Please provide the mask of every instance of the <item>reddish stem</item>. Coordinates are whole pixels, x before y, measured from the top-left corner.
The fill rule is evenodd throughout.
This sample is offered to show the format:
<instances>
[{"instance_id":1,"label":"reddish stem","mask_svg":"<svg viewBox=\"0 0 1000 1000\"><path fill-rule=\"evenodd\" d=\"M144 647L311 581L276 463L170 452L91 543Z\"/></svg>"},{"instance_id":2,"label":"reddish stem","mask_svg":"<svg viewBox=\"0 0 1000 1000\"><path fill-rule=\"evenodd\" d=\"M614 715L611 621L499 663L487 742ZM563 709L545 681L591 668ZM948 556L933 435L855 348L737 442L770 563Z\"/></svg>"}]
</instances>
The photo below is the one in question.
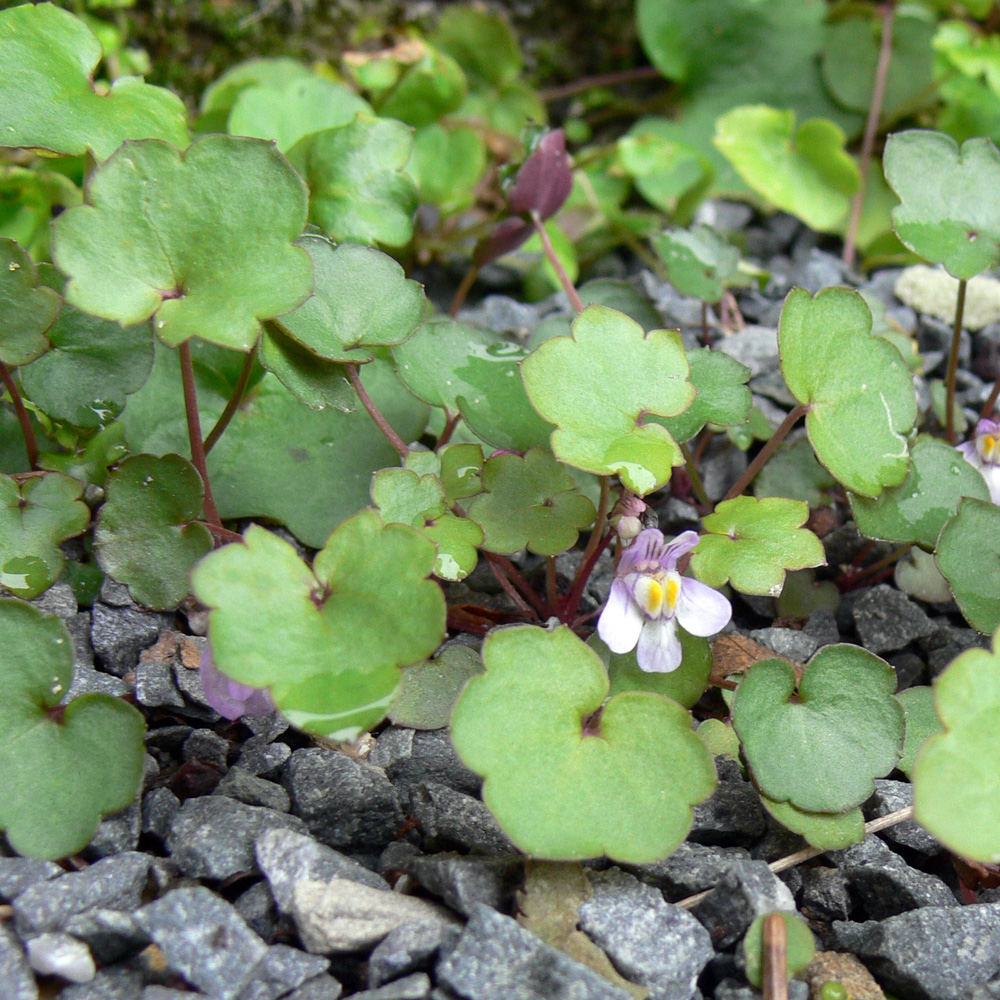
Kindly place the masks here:
<instances>
[{"instance_id":1,"label":"reddish stem","mask_svg":"<svg viewBox=\"0 0 1000 1000\"><path fill-rule=\"evenodd\" d=\"M602 87L609 87L624 83L658 78L661 74L655 67L647 66L585 78L541 91L538 96L542 101L547 103L577 94L591 88Z\"/></svg>"},{"instance_id":2,"label":"reddish stem","mask_svg":"<svg viewBox=\"0 0 1000 1000\"><path fill-rule=\"evenodd\" d=\"M967 281L961 278L959 282L953 329L953 336L949 355L946 378L946 412L945 416L946 436L949 444L953 445L957 442L954 424L954 409L957 373Z\"/></svg>"},{"instance_id":3,"label":"reddish stem","mask_svg":"<svg viewBox=\"0 0 1000 1000\"><path fill-rule=\"evenodd\" d=\"M980 413L980 419L991 419L995 405L1000 394L1000 375L996 380L989 396L984 404Z\"/></svg>"},{"instance_id":4,"label":"reddish stem","mask_svg":"<svg viewBox=\"0 0 1000 1000\"><path fill-rule=\"evenodd\" d=\"M487 558L502 568L509 579L513 581L530 603L542 620L549 615L544 603L535 590L510 560L503 556L495 553L486 553Z\"/></svg>"},{"instance_id":5,"label":"reddish stem","mask_svg":"<svg viewBox=\"0 0 1000 1000\"><path fill-rule=\"evenodd\" d=\"M577 613L585 586L599 558L614 536L614 532L609 531L601 538L588 557L582 562L573 585L564 603L560 618L565 622L571 621ZM595 525L594 533L598 530Z\"/></svg>"},{"instance_id":6,"label":"reddish stem","mask_svg":"<svg viewBox=\"0 0 1000 1000\"><path fill-rule=\"evenodd\" d=\"M783 439L787 436L797 421L809 411L809 406L800 403L788 414L783 422L774 432L771 438L766 442L742 475L726 494L722 501L731 499L741 494L750 484L769 459Z\"/></svg>"},{"instance_id":7,"label":"reddish stem","mask_svg":"<svg viewBox=\"0 0 1000 1000\"><path fill-rule=\"evenodd\" d=\"M204 449L207 456L222 435L238 409L243 398L252 373L256 348L255 346L247 354L236 383L224 410L204 442Z\"/></svg>"},{"instance_id":8,"label":"reddish stem","mask_svg":"<svg viewBox=\"0 0 1000 1000\"><path fill-rule=\"evenodd\" d=\"M22 396L10 370L4 363L0 361L0 376L10 396L24 439L29 465L32 470L36 470L38 466L39 449L37 439L30 421L29 415L24 405Z\"/></svg>"},{"instance_id":9,"label":"reddish stem","mask_svg":"<svg viewBox=\"0 0 1000 1000\"><path fill-rule=\"evenodd\" d=\"M569 278L555 251L548 233L540 217L537 212L532 211L529 217L542 243L543 251L551 264L576 313L583 312L584 305L575 287Z\"/></svg>"},{"instance_id":10,"label":"reddish stem","mask_svg":"<svg viewBox=\"0 0 1000 1000\"><path fill-rule=\"evenodd\" d=\"M484 552L491 569L502 588L520 610L531 618L539 617L518 592L493 553Z\"/></svg>"},{"instance_id":11,"label":"reddish stem","mask_svg":"<svg viewBox=\"0 0 1000 1000\"><path fill-rule=\"evenodd\" d=\"M218 528L222 527L221 519L214 501L207 469L206 455L201 431L195 382L189 341L184 341L178 348L182 378L184 399L192 461L202 480L204 488L204 499L203 504L206 521Z\"/></svg>"},{"instance_id":12,"label":"reddish stem","mask_svg":"<svg viewBox=\"0 0 1000 1000\"><path fill-rule=\"evenodd\" d=\"M438 450L449 442L458 424L462 420L461 413L457 413L453 415L448 415L440 436L437 443Z\"/></svg>"},{"instance_id":13,"label":"reddish stem","mask_svg":"<svg viewBox=\"0 0 1000 1000\"><path fill-rule=\"evenodd\" d=\"M372 399L365 388L360 378L357 365L349 362L345 367L349 378L363 406L373 421L397 452L401 459L405 459L410 450L389 424Z\"/></svg>"},{"instance_id":14,"label":"reddish stem","mask_svg":"<svg viewBox=\"0 0 1000 1000\"><path fill-rule=\"evenodd\" d=\"M454 317L462 306L468 294L475 282L479 274L479 266L472 265L460 284L456 291L449 309L449 316Z\"/></svg>"}]
</instances>

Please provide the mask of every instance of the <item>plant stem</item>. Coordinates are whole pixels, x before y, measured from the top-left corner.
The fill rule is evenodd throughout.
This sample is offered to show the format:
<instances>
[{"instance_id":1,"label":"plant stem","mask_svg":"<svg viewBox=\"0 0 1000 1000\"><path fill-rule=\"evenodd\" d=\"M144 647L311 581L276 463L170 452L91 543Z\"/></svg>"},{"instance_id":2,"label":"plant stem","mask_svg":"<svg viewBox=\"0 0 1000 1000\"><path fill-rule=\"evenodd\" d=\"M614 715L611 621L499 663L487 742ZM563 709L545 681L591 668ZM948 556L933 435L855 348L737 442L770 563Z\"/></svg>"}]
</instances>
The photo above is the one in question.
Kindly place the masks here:
<instances>
[{"instance_id":1,"label":"plant stem","mask_svg":"<svg viewBox=\"0 0 1000 1000\"><path fill-rule=\"evenodd\" d=\"M32 470L37 470L38 466L39 449L37 439L30 421L29 415L24 405L22 396L10 370L4 363L0 361L0 376L10 396L24 439L29 465Z\"/></svg>"},{"instance_id":2,"label":"plant stem","mask_svg":"<svg viewBox=\"0 0 1000 1000\"><path fill-rule=\"evenodd\" d=\"M456 413L451 415L446 412L446 421L436 446L439 449L449 442L458 424L461 420L461 413Z\"/></svg>"},{"instance_id":3,"label":"plant stem","mask_svg":"<svg viewBox=\"0 0 1000 1000\"><path fill-rule=\"evenodd\" d=\"M910 542L903 545L874 563L862 568L857 572L852 574L846 574L841 582L842 590L852 589L856 584L877 574L881 571L892 565L909 552L916 543Z\"/></svg>"},{"instance_id":4,"label":"plant stem","mask_svg":"<svg viewBox=\"0 0 1000 1000\"><path fill-rule=\"evenodd\" d=\"M238 409L242 401L252 373L255 358L256 344L247 354L236 383L224 410L204 442L204 449L207 456L222 435Z\"/></svg>"},{"instance_id":5,"label":"plant stem","mask_svg":"<svg viewBox=\"0 0 1000 1000\"><path fill-rule=\"evenodd\" d=\"M502 588L520 610L531 618L539 617L536 613L528 604L515 588L494 555L484 551L486 557L491 569Z\"/></svg>"},{"instance_id":6,"label":"plant stem","mask_svg":"<svg viewBox=\"0 0 1000 1000\"><path fill-rule=\"evenodd\" d=\"M1000 376L998 376L990 393L980 412L980 419L991 419L994 408L1000 393Z\"/></svg>"},{"instance_id":7,"label":"plant stem","mask_svg":"<svg viewBox=\"0 0 1000 1000\"><path fill-rule=\"evenodd\" d=\"M954 422L954 410L956 381L967 281L960 278L958 289L952 341L948 362L946 378L946 436L949 444L954 445L956 441Z\"/></svg>"},{"instance_id":8,"label":"plant stem","mask_svg":"<svg viewBox=\"0 0 1000 1000\"><path fill-rule=\"evenodd\" d=\"M536 211L532 211L530 215L531 221L540 239L545 254L552 266L575 311L579 313L583 311L584 305L576 289L567 274L555 251L548 233L540 217Z\"/></svg>"},{"instance_id":9,"label":"plant stem","mask_svg":"<svg viewBox=\"0 0 1000 1000\"><path fill-rule=\"evenodd\" d=\"M686 470L694 493L700 504L707 509L711 509L713 505L706 491L695 461L687 444L680 444L680 449L683 456Z\"/></svg>"},{"instance_id":10,"label":"plant stem","mask_svg":"<svg viewBox=\"0 0 1000 1000\"><path fill-rule=\"evenodd\" d=\"M780 913L772 913L765 916L762 931L763 957L762 970L762 986L763 1000L788 1000L787 951L787 933L784 918Z\"/></svg>"},{"instance_id":11,"label":"plant stem","mask_svg":"<svg viewBox=\"0 0 1000 1000\"><path fill-rule=\"evenodd\" d=\"M604 522L610 509L610 476L601 476L600 481L601 489L597 512L591 534L583 554L568 595L563 604L561 616L565 620L576 612L576 606L573 602L574 594L577 605L593 564L591 560L596 549L604 547L600 545Z\"/></svg>"},{"instance_id":12,"label":"plant stem","mask_svg":"<svg viewBox=\"0 0 1000 1000\"><path fill-rule=\"evenodd\" d=\"M449 316L454 317L460 309L477 278L479 273L479 267L473 264L463 278L461 283L456 291L449 309Z\"/></svg>"},{"instance_id":13,"label":"plant stem","mask_svg":"<svg viewBox=\"0 0 1000 1000\"><path fill-rule=\"evenodd\" d=\"M541 91L538 96L542 101L547 103L567 97L595 87L610 87L618 84L649 79L657 79L661 74L655 67L647 66L580 79L573 82Z\"/></svg>"},{"instance_id":14,"label":"plant stem","mask_svg":"<svg viewBox=\"0 0 1000 1000\"><path fill-rule=\"evenodd\" d=\"M892 49L892 41L895 6L894 1L881 4L882 30L881 45L867 122L860 155L859 167L860 183L853 200L848 226L846 231L842 257L843 263L852 268L855 260L857 236L870 167L882 112Z\"/></svg>"},{"instance_id":15,"label":"plant stem","mask_svg":"<svg viewBox=\"0 0 1000 1000\"><path fill-rule=\"evenodd\" d=\"M741 494L750 484L798 420L810 411L806 404L798 404L787 416L768 441L764 443L760 450L743 474L724 496L723 500L729 500Z\"/></svg>"},{"instance_id":16,"label":"plant stem","mask_svg":"<svg viewBox=\"0 0 1000 1000\"><path fill-rule=\"evenodd\" d=\"M242 542L244 537L240 534L224 527L206 522L198 522L205 525L212 534L218 539L225 542Z\"/></svg>"},{"instance_id":17,"label":"plant stem","mask_svg":"<svg viewBox=\"0 0 1000 1000\"><path fill-rule=\"evenodd\" d=\"M195 383L189 341L184 341L178 347L183 387L184 399L192 461L202 480L204 488L204 499L203 504L206 522L219 528L223 526L214 501L207 469L206 455L201 431Z\"/></svg>"},{"instance_id":18,"label":"plant stem","mask_svg":"<svg viewBox=\"0 0 1000 1000\"><path fill-rule=\"evenodd\" d=\"M345 366L349 378L363 406L373 421L397 452L401 459L405 459L410 450L389 424L372 399L365 388L360 378L357 364L349 363Z\"/></svg>"},{"instance_id":19,"label":"plant stem","mask_svg":"<svg viewBox=\"0 0 1000 1000\"><path fill-rule=\"evenodd\" d=\"M549 613L551 615L558 613L558 597L555 556L546 556L546 595Z\"/></svg>"},{"instance_id":20,"label":"plant stem","mask_svg":"<svg viewBox=\"0 0 1000 1000\"><path fill-rule=\"evenodd\" d=\"M506 557L495 553L490 555L504 570L508 576L519 588L529 602L543 619L547 616L547 610L542 600L529 582L524 577L513 563Z\"/></svg>"}]
</instances>

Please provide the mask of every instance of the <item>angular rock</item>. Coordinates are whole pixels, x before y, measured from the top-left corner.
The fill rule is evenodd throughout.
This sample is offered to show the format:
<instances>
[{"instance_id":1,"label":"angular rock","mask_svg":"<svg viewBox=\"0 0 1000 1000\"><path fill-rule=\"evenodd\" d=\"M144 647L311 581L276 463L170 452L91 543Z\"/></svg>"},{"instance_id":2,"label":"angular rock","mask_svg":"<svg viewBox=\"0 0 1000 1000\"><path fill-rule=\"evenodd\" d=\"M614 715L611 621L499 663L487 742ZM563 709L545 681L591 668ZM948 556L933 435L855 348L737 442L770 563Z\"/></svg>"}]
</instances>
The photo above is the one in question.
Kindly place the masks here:
<instances>
[{"instance_id":1,"label":"angular rock","mask_svg":"<svg viewBox=\"0 0 1000 1000\"><path fill-rule=\"evenodd\" d=\"M136 698L139 704L149 707L168 707L183 708L185 704L184 697L176 686L171 668L167 664L155 662L139 663L135 673L136 681Z\"/></svg>"},{"instance_id":2,"label":"angular rock","mask_svg":"<svg viewBox=\"0 0 1000 1000\"><path fill-rule=\"evenodd\" d=\"M292 750L286 743L269 741L262 736L251 736L243 745L237 763L239 767L252 774L267 779L275 778L279 770L291 756Z\"/></svg>"},{"instance_id":3,"label":"angular rock","mask_svg":"<svg viewBox=\"0 0 1000 1000\"><path fill-rule=\"evenodd\" d=\"M750 855L744 848L736 847L726 848L709 846L685 841L668 857L660 861L641 865L620 864L621 868L637 877L641 881L660 889L668 899L678 900L693 894L713 888L736 860L749 860Z\"/></svg>"},{"instance_id":4,"label":"angular rock","mask_svg":"<svg viewBox=\"0 0 1000 1000\"><path fill-rule=\"evenodd\" d=\"M18 857L0 857L0 902L10 902L21 893L37 883L47 881L65 874L64 869L54 862Z\"/></svg>"},{"instance_id":5,"label":"angular rock","mask_svg":"<svg viewBox=\"0 0 1000 1000\"><path fill-rule=\"evenodd\" d=\"M256 776L241 767L233 767L227 772L214 791L214 795L224 795L253 806L262 806L280 812L287 812L290 808L290 795L280 784Z\"/></svg>"},{"instance_id":6,"label":"angular rock","mask_svg":"<svg viewBox=\"0 0 1000 1000\"><path fill-rule=\"evenodd\" d=\"M291 795L292 812L303 820L313 836L329 846L337 848L379 849L391 840L404 819L395 790L382 769L367 763L355 761L343 754L320 748L295 750L284 769L281 782Z\"/></svg>"},{"instance_id":7,"label":"angular rock","mask_svg":"<svg viewBox=\"0 0 1000 1000\"><path fill-rule=\"evenodd\" d=\"M870 820L884 816L913 805L913 786L908 782L883 779L875 779L875 791L864 807L865 819ZM944 849L935 837L914 820L907 820L889 827L881 831L881 836L895 843L912 849L924 855L933 856L941 853Z\"/></svg>"},{"instance_id":8,"label":"angular rock","mask_svg":"<svg viewBox=\"0 0 1000 1000\"><path fill-rule=\"evenodd\" d=\"M220 897L204 887L179 888L136 911L133 916L136 922L160 948L170 969L217 1000L235 1000L253 980L257 965L268 952L268 946L249 929L233 908Z\"/></svg>"},{"instance_id":9,"label":"angular rock","mask_svg":"<svg viewBox=\"0 0 1000 1000\"><path fill-rule=\"evenodd\" d=\"M766 862L758 860L737 862L729 869L715 888L699 903L691 908L691 913L707 929L716 948L726 948L742 937L756 917L775 911L795 912L795 903L788 887L771 871Z\"/></svg>"},{"instance_id":10,"label":"angular rock","mask_svg":"<svg viewBox=\"0 0 1000 1000\"><path fill-rule=\"evenodd\" d=\"M920 607L899 590L887 584L880 584L863 590L853 603L852 614L862 645L868 650L877 654L901 649L914 640L931 636L937 631L937 626Z\"/></svg>"},{"instance_id":11,"label":"angular rock","mask_svg":"<svg viewBox=\"0 0 1000 1000\"><path fill-rule=\"evenodd\" d=\"M725 979L718 984L713 994L713 1000L761 1000L762 995L760 991L744 982L733 979ZM810 1000L810 991L808 985L802 981L793 979L788 982L788 1000Z\"/></svg>"},{"instance_id":12,"label":"angular rock","mask_svg":"<svg viewBox=\"0 0 1000 1000\"><path fill-rule=\"evenodd\" d=\"M390 981L413 972L428 968L441 950L453 947L460 933L456 927L435 921L418 921L403 924L394 929L374 948L369 957L367 967L367 984L370 989L374 989Z\"/></svg>"},{"instance_id":13,"label":"angular rock","mask_svg":"<svg viewBox=\"0 0 1000 1000\"><path fill-rule=\"evenodd\" d=\"M22 946L14 934L4 923L0 923L0 981L4 988L4 1000L38 1000L39 994L35 979Z\"/></svg>"},{"instance_id":14,"label":"angular rock","mask_svg":"<svg viewBox=\"0 0 1000 1000\"><path fill-rule=\"evenodd\" d=\"M579 927L605 951L618 971L631 981L651 988L650 1000L688 1000L695 994L697 978L714 952L709 934L687 910L665 902L658 890L613 867L609 871L588 873L594 895L579 907Z\"/></svg>"},{"instance_id":15,"label":"angular rock","mask_svg":"<svg viewBox=\"0 0 1000 1000\"><path fill-rule=\"evenodd\" d=\"M401 870L415 878L424 889L443 900L450 908L470 917L474 905L481 903L500 910L524 875L524 861L522 856L483 856L442 853L428 856L417 854L407 860Z\"/></svg>"},{"instance_id":16,"label":"angular rock","mask_svg":"<svg viewBox=\"0 0 1000 1000\"><path fill-rule=\"evenodd\" d=\"M810 918L828 922L835 920L845 921L849 918L853 905L848 886L847 875L841 869L822 867L815 867L806 872L803 878L801 905L804 914Z\"/></svg>"},{"instance_id":17,"label":"angular rock","mask_svg":"<svg viewBox=\"0 0 1000 1000\"><path fill-rule=\"evenodd\" d=\"M291 912L294 884L303 881L327 882L333 879L347 879L377 890L386 890L390 887L383 878L342 854L301 833L286 829L276 828L265 831L256 839L255 854L258 868L266 878L278 910L283 913Z\"/></svg>"},{"instance_id":18,"label":"angular rock","mask_svg":"<svg viewBox=\"0 0 1000 1000\"><path fill-rule=\"evenodd\" d=\"M108 694L117 697L124 696L132 692L134 688L121 679L109 673L95 669L92 664L85 664L75 663L73 677L70 687L63 699L64 704L83 694L96 693ZM89 615L86 615L88 622L87 628L89 629Z\"/></svg>"},{"instance_id":19,"label":"angular rock","mask_svg":"<svg viewBox=\"0 0 1000 1000\"><path fill-rule=\"evenodd\" d=\"M807 662L820 645L816 638L802 630L770 627L761 629L752 630L749 637L766 646L779 655L801 663Z\"/></svg>"},{"instance_id":20,"label":"angular rock","mask_svg":"<svg viewBox=\"0 0 1000 1000\"><path fill-rule=\"evenodd\" d=\"M764 834L767 824L760 798L752 784L744 778L737 763L726 758L720 757L715 760L720 782L709 799L693 808L694 820L689 839L697 843L716 845L749 845Z\"/></svg>"},{"instance_id":21,"label":"angular rock","mask_svg":"<svg viewBox=\"0 0 1000 1000\"><path fill-rule=\"evenodd\" d=\"M195 1000L201 1000L208 995L198 992L195 993L171 988L159 985L151 985L142 990L141 1000L190 1000L195 997Z\"/></svg>"},{"instance_id":22,"label":"angular rock","mask_svg":"<svg viewBox=\"0 0 1000 1000\"><path fill-rule=\"evenodd\" d=\"M327 974L323 974L308 981L287 996L284 1000L338 1000L342 993L341 984L333 977Z\"/></svg>"},{"instance_id":23,"label":"angular rock","mask_svg":"<svg viewBox=\"0 0 1000 1000\"><path fill-rule=\"evenodd\" d=\"M166 787L160 787L150 790L143 798L141 817L141 832L154 834L162 841L166 840L170 825L180 809L180 799Z\"/></svg>"},{"instance_id":24,"label":"angular rock","mask_svg":"<svg viewBox=\"0 0 1000 1000\"><path fill-rule=\"evenodd\" d=\"M193 730L182 746L182 760L196 759L217 769L221 772L225 772L228 766L227 762L230 745L228 740L208 728L199 728Z\"/></svg>"},{"instance_id":25,"label":"angular rock","mask_svg":"<svg viewBox=\"0 0 1000 1000\"><path fill-rule=\"evenodd\" d=\"M141 807L137 800L117 813L111 814L102 819L89 843L83 853L86 858L93 860L136 849L138 845L141 828Z\"/></svg>"},{"instance_id":26,"label":"angular rock","mask_svg":"<svg viewBox=\"0 0 1000 1000\"><path fill-rule=\"evenodd\" d=\"M276 935L279 921L279 914L271 890L266 882L258 882L245 891L234 901L233 906L248 926L266 942L272 944Z\"/></svg>"},{"instance_id":27,"label":"angular rock","mask_svg":"<svg viewBox=\"0 0 1000 1000\"><path fill-rule=\"evenodd\" d=\"M396 927L409 922L435 920L446 923L454 923L455 919L447 910L427 901L388 890L379 890L344 879L336 878L326 882L308 880L296 882L293 887L291 909L301 939L307 950L316 954L351 952L374 945Z\"/></svg>"},{"instance_id":28,"label":"angular rock","mask_svg":"<svg viewBox=\"0 0 1000 1000\"><path fill-rule=\"evenodd\" d=\"M942 671L960 654L970 648L990 649L990 639L972 629L955 627L945 618L939 618L934 621L938 627L936 632L920 642L920 646L926 655L931 676L935 677Z\"/></svg>"},{"instance_id":29,"label":"angular rock","mask_svg":"<svg viewBox=\"0 0 1000 1000\"><path fill-rule=\"evenodd\" d=\"M376 989L362 991L351 995L353 1000L425 1000L430 996L431 986L430 978L424 973L415 973Z\"/></svg>"},{"instance_id":30,"label":"angular rock","mask_svg":"<svg viewBox=\"0 0 1000 1000\"><path fill-rule=\"evenodd\" d=\"M496 820L481 800L454 790L445 785L427 783L416 786L412 791L409 805L410 811L416 819L426 847L431 850L459 850L508 855L516 853L516 849L503 832Z\"/></svg>"},{"instance_id":31,"label":"angular rock","mask_svg":"<svg viewBox=\"0 0 1000 1000\"><path fill-rule=\"evenodd\" d=\"M836 922L833 927L837 949L854 952L889 991L908 1000L966 1000L976 987L982 986L1000 975L1000 903L952 907L926 907L882 920L855 924Z\"/></svg>"},{"instance_id":32,"label":"angular rock","mask_svg":"<svg viewBox=\"0 0 1000 1000\"><path fill-rule=\"evenodd\" d=\"M486 906L479 905L461 934L455 948L436 965L437 981L467 1000L630 1000L630 994L609 982L592 970L546 944L511 918L500 914Z\"/></svg>"},{"instance_id":33,"label":"angular rock","mask_svg":"<svg viewBox=\"0 0 1000 1000\"><path fill-rule=\"evenodd\" d=\"M470 795L478 795L483 780L462 763L452 745L447 729L423 731L397 727L390 727L380 734L374 748L368 758L368 762L384 769L388 778L403 794L415 785L425 782L443 784Z\"/></svg>"},{"instance_id":34,"label":"angular rock","mask_svg":"<svg viewBox=\"0 0 1000 1000\"><path fill-rule=\"evenodd\" d=\"M71 916L99 907L127 911L133 910L139 905L151 860L147 855L135 852L126 852L100 860L82 871L67 873L53 880L37 883L18 895L12 904L18 933L22 936L60 930Z\"/></svg>"},{"instance_id":35,"label":"angular rock","mask_svg":"<svg viewBox=\"0 0 1000 1000\"><path fill-rule=\"evenodd\" d=\"M249 806L224 796L206 796L186 800L170 825L166 844L170 855L182 872L190 877L222 880L238 873L255 871L254 842L265 830L279 828L305 833L305 824L298 818L269 809Z\"/></svg>"},{"instance_id":36,"label":"angular rock","mask_svg":"<svg viewBox=\"0 0 1000 1000\"><path fill-rule=\"evenodd\" d=\"M143 610L136 606L111 607L99 600L92 607L91 640L95 652L109 672L121 677L128 671L137 668L140 652L155 643L161 631L170 628L173 623L172 615Z\"/></svg>"},{"instance_id":37,"label":"angular rock","mask_svg":"<svg viewBox=\"0 0 1000 1000\"><path fill-rule=\"evenodd\" d=\"M155 987L148 987L144 992L142 982L142 974L140 970L122 966L99 970L94 979L87 983L67 986L59 993L59 1000L159 1000L155 995L149 993ZM199 994L187 993L184 1000L198 1000ZM176 998L163 997L162 1000L176 1000Z\"/></svg>"},{"instance_id":38,"label":"angular rock","mask_svg":"<svg viewBox=\"0 0 1000 1000\"><path fill-rule=\"evenodd\" d=\"M69 934L61 932L49 932L30 939L26 946L29 963L36 972L42 975L54 975L72 983L87 983L94 979L96 972L95 962L87 945Z\"/></svg>"},{"instance_id":39,"label":"angular rock","mask_svg":"<svg viewBox=\"0 0 1000 1000\"><path fill-rule=\"evenodd\" d=\"M329 966L329 960L306 954L297 948L280 944L272 945L254 969L252 980L239 995L239 1000L276 1000L311 979L325 972Z\"/></svg>"},{"instance_id":40,"label":"angular rock","mask_svg":"<svg viewBox=\"0 0 1000 1000\"><path fill-rule=\"evenodd\" d=\"M96 961L101 965L107 965L139 952L149 943L149 938L134 921L130 913L109 909L93 909L69 918L64 925L65 932L72 935L87 945Z\"/></svg>"}]
</instances>

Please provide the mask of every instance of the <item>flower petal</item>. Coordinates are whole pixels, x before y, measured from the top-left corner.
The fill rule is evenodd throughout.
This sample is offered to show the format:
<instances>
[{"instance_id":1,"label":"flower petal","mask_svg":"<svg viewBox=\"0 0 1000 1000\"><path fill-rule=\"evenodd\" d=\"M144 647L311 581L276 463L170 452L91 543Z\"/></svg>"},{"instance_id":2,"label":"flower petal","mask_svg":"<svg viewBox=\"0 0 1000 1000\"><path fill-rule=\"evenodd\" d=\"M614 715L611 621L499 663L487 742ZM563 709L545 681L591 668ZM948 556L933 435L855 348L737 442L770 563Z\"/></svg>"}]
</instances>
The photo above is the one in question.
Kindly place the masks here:
<instances>
[{"instance_id":1,"label":"flower petal","mask_svg":"<svg viewBox=\"0 0 1000 1000\"><path fill-rule=\"evenodd\" d=\"M643 622L643 615L631 598L629 591L623 581L617 579L612 585L608 601L598 620L597 627L598 634L612 652L621 654L631 651L638 641Z\"/></svg>"},{"instance_id":2,"label":"flower petal","mask_svg":"<svg viewBox=\"0 0 1000 1000\"><path fill-rule=\"evenodd\" d=\"M226 719L234 720L246 715L265 715L275 710L275 706L268 688L257 688L234 681L219 671L214 662L210 649L206 649L202 657L201 666L201 676L206 700L211 707Z\"/></svg>"},{"instance_id":3,"label":"flower petal","mask_svg":"<svg viewBox=\"0 0 1000 1000\"><path fill-rule=\"evenodd\" d=\"M672 672L680 666L682 658L682 647L676 632L676 623L674 619L648 620L644 623L638 644L637 659L639 667L646 672Z\"/></svg>"},{"instance_id":4,"label":"flower petal","mask_svg":"<svg viewBox=\"0 0 1000 1000\"><path fill-rule=\"evenodd\" d=\"M700 536L697 532L690 530L682 533L674 538L665 548L662 554L661 563L665 569L670 570L675 569L677 561L684 555L696 547L700 540Z\"/></svg>"},{"instance_id":5,"label":"flower petal","mask_svg":"<svg viewBox=\"0 0 1000 1000\"><path fill-rule=\"evenodd\" d=\"M664 547L664 537L662 532L655 528L647 528L639 533L631 544L623 553L618 566L617 574L622 577L627 573L637 564L641 562L654 562L658 561Z\"/></svg>"},{"instance_id":6,"label":"flower petal","mask_svg":"<svg viewBox=\"0 0 1000 1000\"><path fill-rule=\"evenodd\" d=\"M1000 505L1000 466L996 465L985 465L979 469L986 481L990 494L991 499L994 504Z\"/></svg>"},{"instance_id":7,"label":"flower petal","mask_svg":"<svg viewBox=\"0 0 1000 1000\"><path fill-rule=\"evenodd\" d=\"M981 468L983 464L978 452L975 440L970 440L962 444L956 445L957 449L970 464L977 468Z\"/></svg>"},{"instance_id":8,"label":"flower petal","mask_svg":"<svg viewBox=\"0 0 1000 1000\"><path fill-rule=\"evenodd\" d=\"M683 578L675 614L678 622L689 633L696 636L706 637L718 633L729 621L732 615L730 602L720 593L697 580L690 578Z\"/></svg>"}]
</instances>

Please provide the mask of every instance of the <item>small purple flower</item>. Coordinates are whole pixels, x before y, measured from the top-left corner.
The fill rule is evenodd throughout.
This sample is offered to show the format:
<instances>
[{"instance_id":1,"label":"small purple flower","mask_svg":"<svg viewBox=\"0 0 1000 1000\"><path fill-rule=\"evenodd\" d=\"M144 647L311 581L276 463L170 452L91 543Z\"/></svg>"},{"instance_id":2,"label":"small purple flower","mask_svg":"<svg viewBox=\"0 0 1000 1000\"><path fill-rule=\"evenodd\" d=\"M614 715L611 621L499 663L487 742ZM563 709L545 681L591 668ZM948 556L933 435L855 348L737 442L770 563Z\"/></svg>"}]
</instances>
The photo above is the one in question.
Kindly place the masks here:
<instances>
[{"instance_id":1,"label":"small purple flower","mask_svg":"<svg viewBox=\"0 0 1000 1000\"><path fill-rule=\"evenodd\" d=\"M201 676L206 700L213 709L227 719L234 720L246 715L266 715L276 709L268 688L257 688L234 681L222 673L215 665L210 648L206 648L201 661Z\"/></svg>"},{"instance_id":2,"label":"small purple flower","mask_svg":"<svg viewBox=\"0 0 1000 1000\"><path fill-rule=\"evenodd\" d=\"M659 529L650 528L641 532L622 556L607 603L596 626L600 637L613 653L627 653L638 645L637 658L640 668L648 672L671 672L681 665L682 647L675 630L678 623L690 634L705 637L718 633L729 621L732 613L730 603L723 595L694 579L681 576L676 569L677 561L699 543L699 535L693 531L684 532L668 544Z\"/></svg>"},{"instance_id":3,"label":"small purple flower","mask_svg":"<svg viewBox=\"0 0 1000 1000\"><path fill-rule=\"evenodd\" d=\"M1000 421L981 419L977 425L972 439L957 447L967 461L981 472L987 484L991 499L995 504L1000 504Z\"/></svg>"}]
</instances>

